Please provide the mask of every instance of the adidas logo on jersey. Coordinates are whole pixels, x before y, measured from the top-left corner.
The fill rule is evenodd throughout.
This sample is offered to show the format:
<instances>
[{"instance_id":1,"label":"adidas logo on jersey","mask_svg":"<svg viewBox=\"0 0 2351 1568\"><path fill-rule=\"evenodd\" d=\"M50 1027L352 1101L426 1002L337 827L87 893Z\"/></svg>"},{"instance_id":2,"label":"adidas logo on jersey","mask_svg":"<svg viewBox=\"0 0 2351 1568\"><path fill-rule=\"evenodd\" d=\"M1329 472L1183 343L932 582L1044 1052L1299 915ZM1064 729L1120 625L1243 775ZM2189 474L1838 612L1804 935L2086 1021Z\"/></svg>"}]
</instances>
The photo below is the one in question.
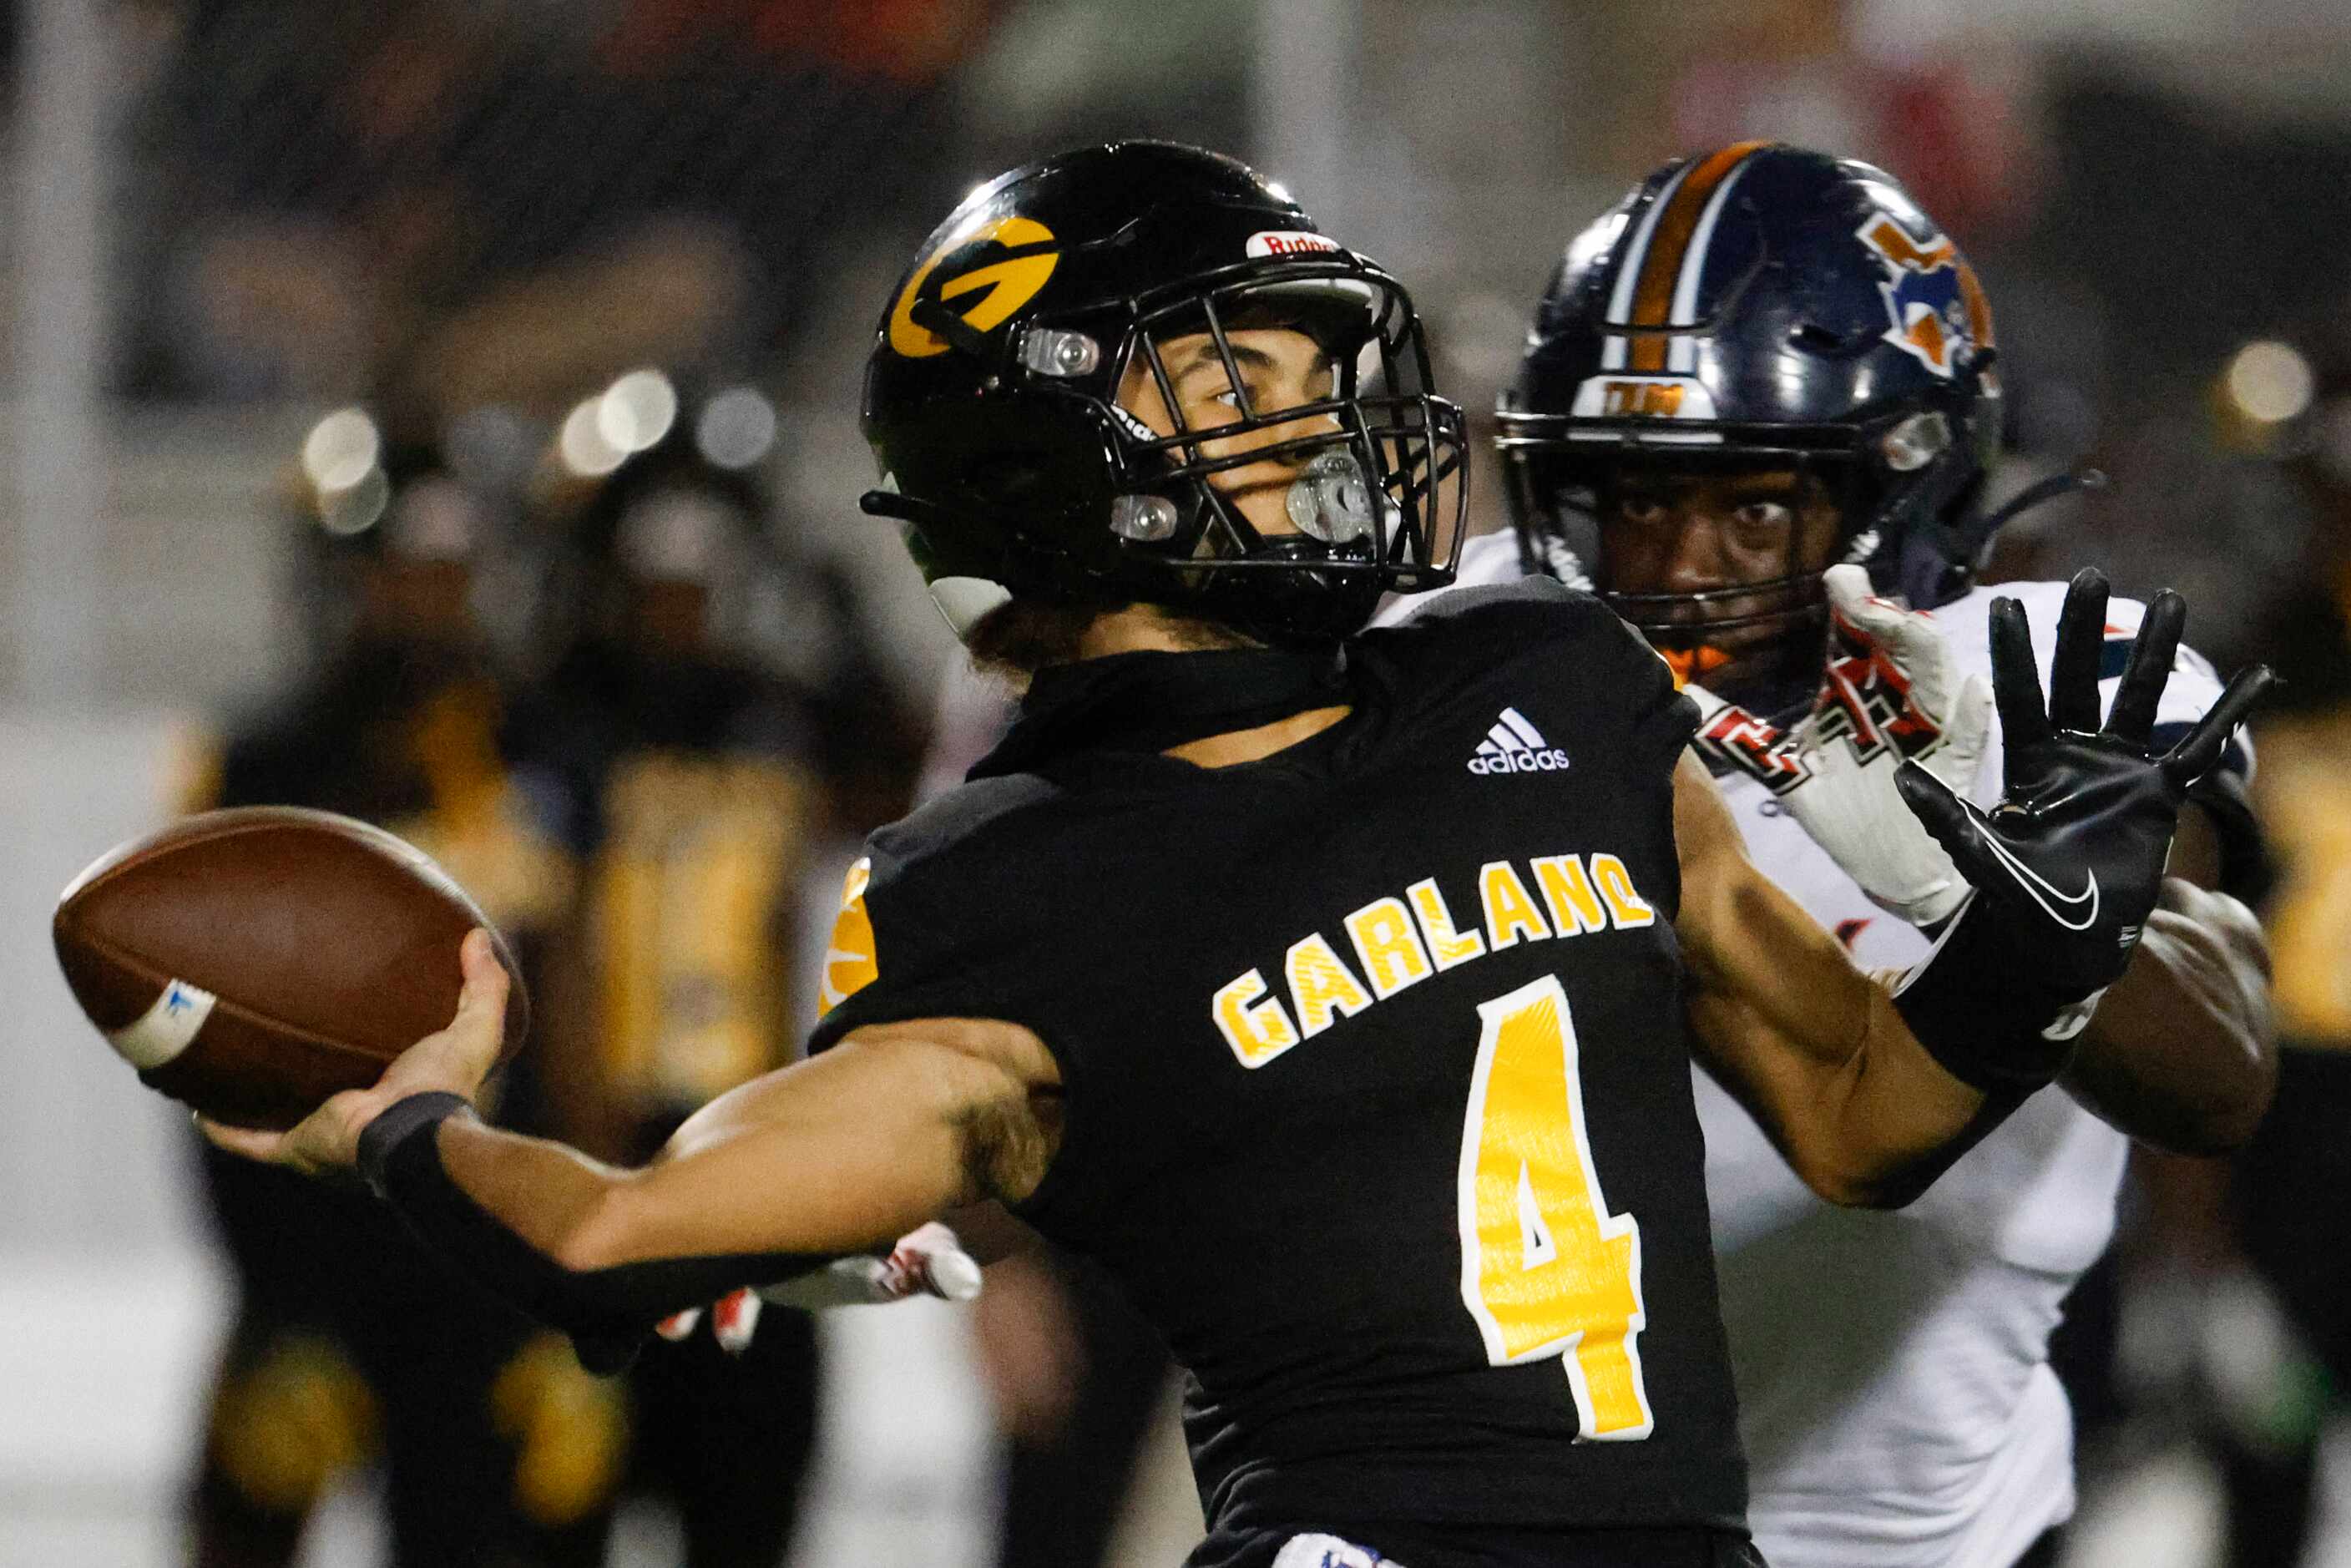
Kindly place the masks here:
<instances>
[{"instance_id":1,"label":"adidas logo on jersey","mask_svg":"<svg viewBox=\"0 0 2351 1568\"><path fill-rule=\"evenodd\" d=\"M1570 764L1565 750L1548 746L1534 727L1512 706L1505 708L1467 766L1474 774L1500 774L1565 769Z\"/></svg>"}]
</instances>

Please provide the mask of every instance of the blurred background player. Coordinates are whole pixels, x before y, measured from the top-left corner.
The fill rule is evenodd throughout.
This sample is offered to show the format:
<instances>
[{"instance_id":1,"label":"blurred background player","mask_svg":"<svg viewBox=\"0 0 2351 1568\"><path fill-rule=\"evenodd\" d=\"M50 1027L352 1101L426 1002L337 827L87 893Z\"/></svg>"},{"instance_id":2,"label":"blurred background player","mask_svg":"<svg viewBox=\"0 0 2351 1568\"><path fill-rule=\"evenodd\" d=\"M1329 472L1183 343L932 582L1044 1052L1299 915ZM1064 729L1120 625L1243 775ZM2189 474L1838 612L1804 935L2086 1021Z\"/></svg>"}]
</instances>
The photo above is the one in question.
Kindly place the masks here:
<instances>
[{"instance_id":1,"label":"blurred background player","mask_svg":"<svg viewBox=\"0 0 2351 1568\"><path fill-rule=\"evenodd\" d=\"M1126 1509L1155 1418L1173 1412L1168 1388L1176 1370L1163 1339L1099 1268L1038 1240L1033 1247L993 1265L975 1311L975 1342L1005 1445L1002 1500L992 1561L1001 1567L1092 1568L1104 1562L1123 1511Z\"/></svg>"},{"instance_id":2,"label":"blurred background player","mask_svg":"<svg viewBox=\"0 0 2351 1568\"><path fill-rule=\"evenodd\" d=\"M641 1163L702 1103L791 1060L814 999L797 992L793 977L810 973L799 917L805 883L836 825L871 809L872 779L905 753L904 727L870 673L840 583L787 558L768 534L764 495L746 479L703 461L682 438L636 456L596 491L571 522L552 665L518 703L511 734L518 768L580 871L580 894L543 998L555 1119L568 1139L608 1160ZM818 1365L813 1320L804 1312L769 1312L750 1346L724 1354L713 1331L647 1346L627 1380L634 1436L625 1488L673 1502L684 1527L684 1561L702 1568L776 1564L787 1549L816 1432Z\"/></svg>"},{"instance_id":3,"label":"blurred background player","mask_svg":"<svg viewBox=\"0 0 2351 1568\"><path fill-rule=\"evenodd\" d=\"M780 1062L815 1004L789 985L806 967L798 913L815 855L903 791L912 729L875 675L852 591L837 574L778 548L758 487L677 440L631 455L605 484L538 488L527 520L420 448L386 448L371 418L347 409L314 429L305 464L336 482L305 488L302 521L309 633L327 653L312 682L227 744L210 802L308 804L380 821L443 860L510 934L539 995L532 1051L509 1072L504 1113L620 1160L642 1158L695 1103ZM817 1420L815 1332L807 1312L778 1312L739 1362L708 1332L651 1346L624 1385L587 1377L569 1346L462 1285L451 1309L416 1306L443 1273L436 1263L412 1273L407 1233L347 1196L255 1179L206 1154L205 1169L245 1289L197 1500L204 1561L289 1562L317 1497L345 1470L381 1454L399 1562L486 1561L598 1563L618 1497L653 1496L675 1507L692 1564L774 1564L787 1549ZM303 1244L329 1233L369 1262L343 1277ZM452 1335L483 1346L477 1368L423 1348Z\"/></svg>"},{"instance_id":4,"label":"blurred background player","mask_svg":"<svg viewBox=\"0 0 2351 1568\"><path fill-rule=\"evenodd\" d=\"M1123 1512L1128 1510L1157 1418L1174 1427L1171 1388L1179 1373L1161 1337L1098 1266L1058 1249L1024 1229L1019 1249L987 1268L987 1288L972 1312L973 1342L1004 1449L1002 1493L990 1560L1003 1568L1093 1568L1105 1561ZM950 790L999 742L1016 710L1013 692L1003 681L960 661L943 679L917 790L924 800Z\"/></svg>"},{"instance_id":5,"label":"blurred background player","mask_svg":"<svg viewBox=\"0 0 2351 1568\"><path fill-rule=\"evenodd\" d=\"M2339 317L2317 339L2306 404L2253 454L2271 462L2301 501L2302 529L2291 590L2260 620L2267 639L2294 656L2305 676L2264 736L2257 795L2286 869L2266 913L2274 952L2281 1053L2279 1104L2237 1164L2228 1205L2245 1261L2283 1312L2268 1317L2240 1274L2211 1270L2203 1356L2229 1498L2228 1541L2231 1568L2304 1560L2328 1503L2320 1479L2329 1421L2341 1419L2351 1375L2351 1213L2340 1200L2351 1179L2351 335ZM2231 1350L2260 1349L2251 1366Z\"/></svg>"},{"instance_id":6,"label":"blurred background player","mask_svg":"<svg viewBox=\"0 0 2351 1568\"><path fill-rule=\"evenodd\" d=\"M1941 749L1954 787L1983 792L1999 773L1956 727L1964 677L1988 668L1985 614L1994 592L1972 586L1973 569L2004 515L1983 502L2001 420L1991 313L1969 263L1901 186L1875 167L1751 141L1665 165L1570 244L1531 325L1525 360L1499 416L1515 532L1472 541L1463 580L1497 580L1531 570L1597 591L1679 671L1708 716L1695 744L1718 777L1758 863L1872 968L1914 963L1965 892L1938 852L1917 861L1803 812L1803 796L1849 770ZM2088 1025L2063 1094L2029 1103L1900 1216L1842 1215L1807 1195L1736 1101L1701 1074L1698 1096L1759 1544L1777 1564L2002 1564L2054 1561L2053 1530L2073 1511L2070 1415L2046 1351L2066 1291L2107 1245L2129 1133L2199 1154L2242 1144L2267 1106L2273 1077L2265 945L2241 893L2261 860L2240 750L2187 814L2151 937ZM2183 650L2157 729L2176 734L2219 695L2210 665ZM1950 668L1903 667L1904 605L1935 612ZM2061 588L2006 584L2027 605L2045 668ZM2141 609L2119 600L2107 612L2106 695ZM1823 575L1841 562L1865 569L1874 600L1831 601ZM2024 492L2020 507L2066 488L2064 480Z\"/></svg>"},{"instance_id":7,"label":"blurred background player","mask_svg":"<svg viewBox=\"0 0 2351 1568\"><path fill-rule=\"evenodd\" d=\"M932 84L988 6L918 4L894 17L904 37L800 26L779 6L708 16L660 5L615 7L601 47L549 39L530 17L431 0L319 7L294 19L231 0L177 16L157 94L176 125L163 155L205 216L150 254L160 279L141 308L169 327L130 368L152 392L369 399L402 455L371 465L378 425L349 410L322 422L306 458L329 535L371 541L455 507L504 529L498 549L367 589L413 613L395 648L369 645L374 678L306 695L353 733L401 732L412 699L465 805L437 831L341 794L315 800L410 831L477 893L536 967L546 930L588 938L581 965L529 977L543 997L536 1048L560 1071L516 1075L511 1114L623 1156L688 1106L770 1066L814 1011L782 978L807 971L794 914L815 856L901 810L917 743L839 570L806 557L786 562L764 533L777 413L760 393L711 376L772 349L813 296L801 278L840 262L831 211L853 184L862 213L885 211L893 139L925 123ZM472 1561L405 1544L411 1529L478 1536L472 1552L599 1555L614 1496L653 1494L674 1504L695 1563L775 1563L785 1550L814 1433L814 1329L802 1312L775 1312L746 1366L722 1357L709 1331L651 1349L626 1385L588 1381L559 1338L523 1340L491 1393L504 1427L542 1439L519 1452L513 1506L564 1523L563 1541L513 1545L454 1489L438 1518L395 1519L403 1561ZM390 1437L400 1475L466 1452L465 1428L417 1418ZM460 643L470 678L446 695L444 643ZM501 844L528 836L547 863L519 866ZM240 800L311 800L273 779ZM291 1551L308 1500L274 1534ZM459 640L442 622L486 607Z\"/></svg>"},{"instance_id":8,"label":"blurred background player","mask_svg":"<svg viewBox=\"0 0 2351 1568\"><path fill-rule=\"evenodd\" d=\"M236 1316L222 1356L193 1501L196 1562L224 1567L290 1563L314 1506L329 1488L380 1459L393 1562L404 1564L592 1563L601 1560L603 1511L624 1449L625 1416L615 1391L580 1373L568 1348L431 1258L367 1195L294 1182L204 1150L204 1185L239 1287ZM385 451L362 481L298 515L317 662L303 686L228 736L207 805L290 804L339 811L384 825L440 859L510 936L528 974L569 912L573 862L517 788L498 737L507 696L481 607L511 527L423 451ZM510 1075L508 1113L538 1126L536 1041Z\"/></svg>"},{"instance_id":9,"label":"blurred background player","mask_svg":"<svg viewBox=\"0 0 2351 1568\"><path fill-rule=\"evenodd\" d=\"M2298 676L2264 728L2254 792L2277 863L2262 908L2273 956L2280 1053L2278 1102L2251 1144L2228 1165L2139 1151L2133 1163L2145 1209L2126 1230L2105 1331L2115 1343L2100 1433L2115 1458L2130 1458L2184 1444L2215 1461L2226 1509L2217 1543L2231 1568L2324 1560L2325 1437L2351 1385L2350 1249L2341 1204L2351 1103L2351 807L2345 795L2351 716L2351 346L2338 311L2290 336L2259 336L2224 356L2199 402L2170 421L2158 463L2127 450L2110 455L2123 479L2071 517L2018 538L2010 552L2019 570L2128 540L2150 573L2210 583L2237 606L2221 631L2233 653L2293 659ZM2212 559L2214 521L2242 547L2225 563Z\"/></svg>"}]
</instances>

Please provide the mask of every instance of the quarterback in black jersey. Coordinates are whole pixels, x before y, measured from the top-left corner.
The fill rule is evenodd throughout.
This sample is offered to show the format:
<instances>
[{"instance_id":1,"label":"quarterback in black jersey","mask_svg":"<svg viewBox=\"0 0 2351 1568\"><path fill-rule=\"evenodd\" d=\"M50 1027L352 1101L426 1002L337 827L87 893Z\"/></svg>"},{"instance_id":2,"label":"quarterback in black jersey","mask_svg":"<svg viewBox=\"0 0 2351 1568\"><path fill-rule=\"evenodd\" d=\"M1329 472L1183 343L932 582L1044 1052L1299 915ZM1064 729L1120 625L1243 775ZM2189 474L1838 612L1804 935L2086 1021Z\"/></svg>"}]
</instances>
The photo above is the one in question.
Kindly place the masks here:
<instances>
[{"instance_id":1,"label":"quarterback in black jersey","mask_svg":"<svg viewBox=\"0 0 2351 1568\"><path fill-rule=\"evenodd\" d=\"M358 1166L425 1237L601 1355L664 1312L875 1246L953 1207L989 1198L1109 1269L1192 1373L1189 1432L1212 1533L1196 1565L1752 1563L1714 1278L1687 1065L1693 1053L1742 1094L1806 1182L1841 1204L1898 1205L2063 1066L2073 1012L2119 970L2151 904L2182 784L2210 763L2241 702L2158 760L2137 717L2161 685L2178 618L2151 617L2109 730L2052 729L2010 754L2024 791L1990 818L1906 774L1903 790L1967 865L2015 863L2058 898L1979 899L1897 999L1749 865L1706 770L1685 751L1697 718L1666 665L1597 601L1546 581L1465 592L1406 627L1353 637L1384 591L1441 584L1460 531L1462 421L1435 392L1406 292L1247 168L1194 149L1132 142L1065 154L982 186L931 236L886 310L866 382L866 427L886 476L867 509L901 519L940 605L977 652L1033 674L1017 725L966 786L876 836L849 882L810 1059L713 1101L644 1168L622 1171L482 1124L469 1104L494 1054L504 978L476 935L456 1020L286 1135L210 1129L226 1147L308 1169ZM2039 683L2008 648L2001 696L2022 733Z\"/></svg>"}]
</instances>

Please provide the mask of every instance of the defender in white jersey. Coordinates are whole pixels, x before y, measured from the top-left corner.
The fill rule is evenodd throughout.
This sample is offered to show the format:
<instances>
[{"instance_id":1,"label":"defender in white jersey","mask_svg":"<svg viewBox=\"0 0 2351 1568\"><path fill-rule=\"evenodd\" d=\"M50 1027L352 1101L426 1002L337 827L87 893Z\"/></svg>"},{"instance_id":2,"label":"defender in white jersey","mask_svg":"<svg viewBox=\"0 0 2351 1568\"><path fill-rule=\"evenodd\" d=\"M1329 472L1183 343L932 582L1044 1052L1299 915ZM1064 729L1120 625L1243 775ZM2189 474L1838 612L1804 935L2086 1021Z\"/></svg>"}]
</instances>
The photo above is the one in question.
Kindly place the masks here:
<instances>
[{"instance_id":1,"label":"defender in white jersey","mask_svg":"<svg viewBox=\"0 0 2351 1568\"><path fill-rule=\"evenodd\" d=\"M1695 1074L1719 1276L1751 1471L1750 1528L1774 1567L1899 1565L2006 1568L2073 1511L2071 1410L2045 1356L2064 1297L2108 1242L2129 1140L2069 1095L2044 1094L2024 1106L1908 1207L1895 1213L1841 1210L1819 1202L1787 1166L1744 1109L1702 1071ZM1872 969L1907 969L1928 952L1929 937L1878 905L1804 829L1768 781L1774 759L1792 752L1770 740L1717 779L1758 865ZM2022 601L2041 650L2051 649L2064 584L2026 583L1976 590L1934 613L1959 674L1989 675L1986 612L2001 594ZM2209 665L2183 651L2158 716L2162 727L2191 723L2221 690ZM1515 534L1470 540L1461 562L1462 585L1505 580L1524 574ZM1996 728L1967 793L1985 806L2000 792ZM2142 607L2116 600L2107 612L2116 647L2126 647ZM2229 763L2241 781L2251 755L2240 748ZM1705 747L1712 762L1736 748ZM2120 666L2100 687L2110 700Z\"/></svg>"},{"instance_id":2,"label":"defender in white jersey","mask_svg":"<svg viewBox=\"0 0 2351 1568\"><path fill-rule=\"evenodd\" d=\"M1980 803L2000 794L2000 755L1987 701L1989 591L1972 587L1970 570L2001 516L1979 507L1999 422L1991 310L1965 259L1899 186L1879 170L1793 149L1750 142L1666 166L1572 243L1536 314L1520 374L1501 405L1501 444L1517 529L1466 547L1463 584L1538 570L1599 591L1703 692L1705 751L1758 863L1872 967L1907 968L1929 951L1931 936L1888 910L1945 921L1970 890L1923 831L1839 805L1837 773L1914 757ZM2241 1142L2264 1110L2274 1077L2261 931L2242 904L2218 891L2254 831L2241 791L2252 760L2241 740L2183 823L2163 902L2131 966L2082 1029L2065 1089L2027 1103L1910 1207L1896 1213L1832 1211L1808 1194L1743 1108L1703 1076L1698 1091L1723 1298L1752 1473L1754 1537L1777 1568L1999 1568L2050 1555L2045 1537L2073 1509L2070 1409L2045 1357L2064 1294L2107 1244L2129 1134L2204 1152ZM2156 717L2183 726L2220 695L2210 667L2183 651ZM2032 582L1996 591L2022 601L2045 675L2064 585ZM2110 701L2140 605L2111 603L2101 701ZM1836 640L1823 577L1842 560Z\"/></svg>"}]
</instances>

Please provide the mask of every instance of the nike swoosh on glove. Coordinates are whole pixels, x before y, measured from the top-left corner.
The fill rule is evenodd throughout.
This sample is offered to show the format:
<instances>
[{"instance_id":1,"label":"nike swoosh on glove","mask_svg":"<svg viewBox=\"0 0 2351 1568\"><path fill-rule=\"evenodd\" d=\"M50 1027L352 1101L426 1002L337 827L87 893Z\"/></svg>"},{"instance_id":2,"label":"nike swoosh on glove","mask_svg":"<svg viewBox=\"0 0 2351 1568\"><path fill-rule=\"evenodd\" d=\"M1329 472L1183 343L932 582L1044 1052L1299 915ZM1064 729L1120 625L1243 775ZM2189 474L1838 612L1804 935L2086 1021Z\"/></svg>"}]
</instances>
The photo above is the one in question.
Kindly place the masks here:
<instances>
[{"instance_id":1,"label":"nike swoosh on glove","mask_svg":"<svg viewBox=\"0 0 2351 1568\"><path fill-rule=\"evenodd\" d=\"M2157 898L2181 805L2192 786L2215 765L2231 733L2275 683L2266 665L2246 669L2167 754L2151 753L2151 731L2186 619L2185 601L2167 589L2150 601L2102 729L2097 690L2108 590L2104 575L2087 568L2073 580L2061 614L2045 709L2025 613L2014 599L1996 599L1990 616L1993 682L2005 745L2004 798L1988 813L1974 808L1918 764L1905 761L1895 779L1905 800L1975 889L1926 961L1908 977L1895 999L1916 1037L1956 1076L1985 1091L2029 1091L2055 1078L2104 989L2123 974Z\"/></svg>"},{"instance_id":2,"label":"nike swoosh on glove","mask_svg":"<svg viewBox=\"0 0 2351 1568\"><path fill-rule=\"evenodd\" d=\"M1949 854L1905 805L1894 779L1904 760L1917 761L1956 792L1970 789L1989 744L1993 693L1981 676L1962 677L1940 627L1930 615L1872 595L1865 569L1843 564L1824 575L1832 610L1832 635L1821 686L1806 716L1787 735L1697 686L1685 687L1702 712L1698 745L1759 776L1793 818L1872 900L1913 925L1935 925L1959 907L1970 889Z\"/></svg>"},{"instance_id":3,"label":"nike swoosh on glove","mask_svg":"<svg viewBox=\"0 0 2351 1568\"><path fill-rule=\"evenodd\" d=\"M953 1228L934 1220L902 1237L885 1258L859 1255L836 1260L823 1268L784 1283L734 1291L711 1305L707 1313L716 1342L730 1354L741 1354L754 1340L763 1302L812 1312L851 1305L885 1304L922 1294L961 1302L981 1293L981 1266L966 1252ZM655 1333L673 1343L689 1338L705 1312L698 1307L676 1313L656 1324Z\"/></svg>"}]
</instances>

